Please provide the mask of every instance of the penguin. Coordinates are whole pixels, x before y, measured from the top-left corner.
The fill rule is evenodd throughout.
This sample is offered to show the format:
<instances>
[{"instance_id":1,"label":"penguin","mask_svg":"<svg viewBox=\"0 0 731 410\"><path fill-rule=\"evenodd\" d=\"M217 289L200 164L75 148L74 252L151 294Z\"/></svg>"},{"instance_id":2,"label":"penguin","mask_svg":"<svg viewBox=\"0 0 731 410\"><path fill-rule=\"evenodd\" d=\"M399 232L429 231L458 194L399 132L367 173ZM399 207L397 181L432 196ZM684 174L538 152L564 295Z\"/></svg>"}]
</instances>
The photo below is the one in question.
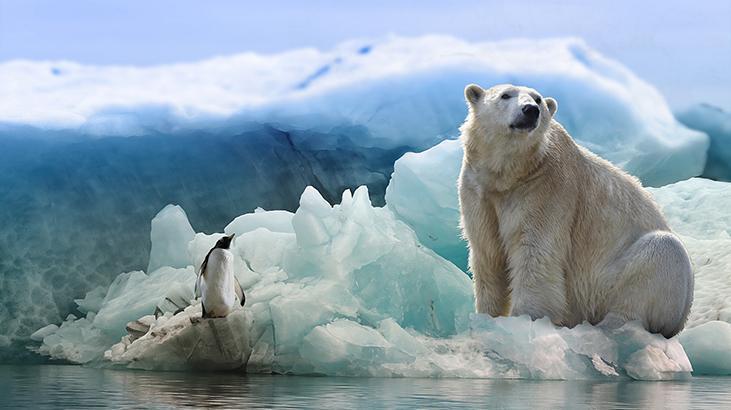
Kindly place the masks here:
<instances>
[{"instance_id":1,"label":"penguin","mask_svg":"<svg viewBox=\"0 0 731 410\"><path fill-rule=\"evenodd\" d=\"M233 255L229 249L234 236L234 234L219 239L214 247L209 251L201 265L195 286L195 298L202 297L202 318L224 317L233 310L237 299L242 307L245 303L245 296L242 288L234 274L234 261Z\"/></svg>"}]
</instances>

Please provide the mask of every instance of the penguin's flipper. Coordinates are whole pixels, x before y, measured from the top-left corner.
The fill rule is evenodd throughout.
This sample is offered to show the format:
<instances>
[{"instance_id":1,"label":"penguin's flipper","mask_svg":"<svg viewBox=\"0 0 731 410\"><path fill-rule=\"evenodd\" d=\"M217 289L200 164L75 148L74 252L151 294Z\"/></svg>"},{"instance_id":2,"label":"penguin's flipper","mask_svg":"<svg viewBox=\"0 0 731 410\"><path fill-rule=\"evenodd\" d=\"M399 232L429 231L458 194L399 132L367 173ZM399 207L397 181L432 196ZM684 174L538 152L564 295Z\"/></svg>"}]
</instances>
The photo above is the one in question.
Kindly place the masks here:
<instances>
[{"instance_id":1,"label":"penguin's flipper","mask_svg":"<svg viewBox=\"0 0 731 410\"><path fill-rule=\"evenodd\" d=\"M234 275L234 277L235 283L233 284L235 292L240 301L240 306L244 306L246 298L243 289L238 280Z\"/></svg>"},{"instance_id":2,"label":"penguin's flipper","mask_svg":"<svg viewBox=\"0 0 731 410\"><path fill-rule=\"evenodd\" d=\"M205 304L201 303L202 313L202 318L206 318L207 316L206 310L204 305Z\"/></svg>"},{"instance_id":3,"label":"penguin's flipper","mask_svg":"<svg viewBox=\"0 0 731 410\"><path fill-rule=\"evenodd\" d=\"M200 273L197 277L195 284L194 291L194 296L196 299L201 297L200 282L202 274L201 276Z\"/></svg>"},{"instance_id":4,"label":"penguin's flipper","mask_svg":"<svg viewBox=\"0 0 731 410\"><path fill-rule=\"evenodd\" d=\"M206 273L207 266L210 255L215 248L215 247L208 252L202 263L198 272L198 276L195 285L195 297L197 298L201 297L200 283L201 279Z\"/></svg>"}]
</instances>

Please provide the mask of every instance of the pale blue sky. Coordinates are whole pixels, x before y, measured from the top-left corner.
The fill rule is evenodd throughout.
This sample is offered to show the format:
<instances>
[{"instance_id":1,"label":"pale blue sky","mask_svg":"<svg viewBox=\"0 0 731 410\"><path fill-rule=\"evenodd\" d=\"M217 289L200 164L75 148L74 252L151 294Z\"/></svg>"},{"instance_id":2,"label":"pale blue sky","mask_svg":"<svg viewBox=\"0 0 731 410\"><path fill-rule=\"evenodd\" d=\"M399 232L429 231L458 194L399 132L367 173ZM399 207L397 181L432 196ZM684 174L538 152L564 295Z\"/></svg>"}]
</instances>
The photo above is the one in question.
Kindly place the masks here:
<instances>
[{"instance_id":1,"label":"pale blue sky","mask_svg":"<svg viewBox=\"0 0 731 410\"><path fill-rule=\"evenodd\" d=\"M531 0L517 1L370 1L362 3L326 1L201 1L179 0L145 1L136 0L76 1L30 0L0 0L0 61L19 58L39 60L64 59L97 64L127 64L142 65L193 60L251 50L266 53L307 46L326 49L345 39L379 37L387 34L416 35L432 33L449 34L476 41L521 37L534 38L564 36L578 36L606 55L620 61L660 89L674 107L705 101L731 109L731 0L641 2L624 0L611 2Z\"/></svg>"}]
</instances>

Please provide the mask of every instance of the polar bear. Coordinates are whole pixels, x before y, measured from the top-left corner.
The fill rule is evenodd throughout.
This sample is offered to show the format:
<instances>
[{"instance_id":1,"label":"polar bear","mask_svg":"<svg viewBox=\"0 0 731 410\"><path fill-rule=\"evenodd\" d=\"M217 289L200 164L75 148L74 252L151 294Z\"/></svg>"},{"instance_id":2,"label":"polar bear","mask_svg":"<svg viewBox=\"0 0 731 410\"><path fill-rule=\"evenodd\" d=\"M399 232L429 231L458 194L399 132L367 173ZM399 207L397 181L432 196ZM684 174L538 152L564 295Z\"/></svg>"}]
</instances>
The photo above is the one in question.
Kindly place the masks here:
<instances>
[{"instance_id":1,"label":"polar bear","mask_svg":"<svg viewBox=\"0 0 731 410\"><path fill-rule=\"evenodd\" d=\"M458 183L462 232L469 244L469 265L474 281L477 312L494 316L527 314L532 318L549 317L555 324L572 327L584 321L614 328L629 320L639 320L647 330L670 337L682 330L692 302L694 282L689 257L680 240L671 231L656 204L636 179L575 143L567 132L553 117L557 110L557 101L544 97L531 88L500 84L487 90L471 83L464 91L470 112L460 130L464 148L463 162Z\"/></svg>"}]
</instances>

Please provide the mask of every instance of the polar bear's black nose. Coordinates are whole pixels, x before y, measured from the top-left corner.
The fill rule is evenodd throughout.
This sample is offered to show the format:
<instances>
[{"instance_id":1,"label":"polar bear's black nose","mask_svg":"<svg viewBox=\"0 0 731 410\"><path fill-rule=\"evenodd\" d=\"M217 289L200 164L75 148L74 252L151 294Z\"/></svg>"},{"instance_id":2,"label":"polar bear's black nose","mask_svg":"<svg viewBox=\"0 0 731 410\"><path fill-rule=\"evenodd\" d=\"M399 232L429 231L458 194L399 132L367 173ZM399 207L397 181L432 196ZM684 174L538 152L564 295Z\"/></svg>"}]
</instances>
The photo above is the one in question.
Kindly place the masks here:
<instances>
[{"instance_id":1,"label":"polar bear's black nose","mask_svg":"<svg viewBox=\"0 0 731 410\"><path fill-rule=\"evenodd\" d=\"M522 111L523 113L528 119L533 120L537 119L539 115L539 109L537 105L531 104L527 104L522 107Z\"/></svg>"}]
</instances>

